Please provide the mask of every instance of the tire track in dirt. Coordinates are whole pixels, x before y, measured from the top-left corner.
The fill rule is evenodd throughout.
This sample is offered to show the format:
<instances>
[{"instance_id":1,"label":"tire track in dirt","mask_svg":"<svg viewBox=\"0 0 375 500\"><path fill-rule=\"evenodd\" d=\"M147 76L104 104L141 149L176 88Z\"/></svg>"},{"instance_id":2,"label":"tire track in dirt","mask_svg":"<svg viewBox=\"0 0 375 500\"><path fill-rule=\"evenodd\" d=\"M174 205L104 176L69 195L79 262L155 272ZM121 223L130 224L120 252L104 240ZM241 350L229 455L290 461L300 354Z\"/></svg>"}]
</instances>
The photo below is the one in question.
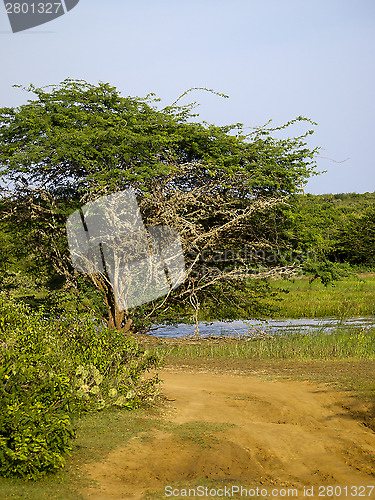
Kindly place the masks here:
<instances>
[{"instance_id":1,"label":"tire track in dirt","mask_svg":"<svg viewBox=\"0 0 375 500\"><path fill-rule=\"evenodd\" d=\"M259 377L202 373L189 373L163 370L159 376L164 381L163 392L171 402L164 420L182 426L201 421L212 425L228 424L215 432L204 446L190 439L182 439L173 431L156 431L145 439L135 438L126 446L112 451L106 460L86 466L89 478L97 481L97 487L84 490L82 495L91 500L144 499L146 491L159 491L162 499L165 486L178 482L180 488L199 484L206 479L218 484L297 488L302 496L303 487L326 485L375 485L375 433L352 418L342 407L345 395L305 382L263 380Z\"/></svg>"}]
</instances>

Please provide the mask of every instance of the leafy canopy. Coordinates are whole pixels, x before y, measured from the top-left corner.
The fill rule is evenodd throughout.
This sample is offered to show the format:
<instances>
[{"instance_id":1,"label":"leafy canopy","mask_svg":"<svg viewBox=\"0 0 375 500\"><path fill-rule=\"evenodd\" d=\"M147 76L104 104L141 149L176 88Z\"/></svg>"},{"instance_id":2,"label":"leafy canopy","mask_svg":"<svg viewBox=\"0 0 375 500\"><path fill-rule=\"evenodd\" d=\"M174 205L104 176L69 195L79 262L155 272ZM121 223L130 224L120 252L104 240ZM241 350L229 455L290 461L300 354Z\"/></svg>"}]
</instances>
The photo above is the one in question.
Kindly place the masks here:
<instances>
[{"instance_id":1,"label":"leafy canopy","mask_svg":"<svg viewBox=\"0 0 375 500\"><path fill-rule=\"evenodd\" d=\"M288 195L298 192L314 171L314 151L308 148L305 141L311 130L298 137L279 139L274 135L297 122L314 123L301 116L277 128L257 127L247 135L242 124L219 126L194 121L193 104L180 106L175 103L161 109L157 108L158 99L152 94L145 97L122 97L115 88L106 83L95 85L82 81L68 79L57 85L41 89L31 85L26 89L34 98L18 108L0 108L0 177L4 184L2 209L18 228L17 236L29 255L49 271L64 277L64 287L78 289L77 278L71 263L67 246L65 226L67 216L79 207L101 196L130 188L134 189L145 225L169 225L178 231L182 242L186 266L189 271L184 283L174 295L174 299L198 305L209 287L223 281L238 281L237 261L217 265L213 257L218 249L231 247L239 250L246 245L262 248L278 242L274 235L276 224L268 216ZM107 275L89 275L108 306L109 323L120 328L129 321L118 311ZM260 221L267 231L254 231L254 224ZM246 272L249 263L239 262Z\"/></svg>"},{"instance_id":2,"label":"leafy canopy","mask_svg":"<svg viewBox=\"0 0 375 500\"><path fill-rule=\"evenodd\" d=\"M143 97L121 97L117 89L106 83L94 85L81 81L67 79L58 85L44 88L37 88L32 85L23 89L37 97L18 108L0 108L0 171L5 181L12 181L21 191L29 187L42 187L56 193L97 191L111 192L132 187L139 193L152 193L158 180L173 175L173 184L187 191L216 178L218 191L229 190L236 195L290 193L296 191L314 171L313 158L315 151L307 149L304 139L311 131L300 137L281 140L273 138L272 133L299 121L311 121L301 117L275 129L261 127L246 135L242 125L217 126L190 121L197 115L192 114L193 104L183 106L171 105L158 111L154 94ZM179 176L179 164L195 163L194 171L187 175L185 171Z\"/></svg>"}]
</instances>

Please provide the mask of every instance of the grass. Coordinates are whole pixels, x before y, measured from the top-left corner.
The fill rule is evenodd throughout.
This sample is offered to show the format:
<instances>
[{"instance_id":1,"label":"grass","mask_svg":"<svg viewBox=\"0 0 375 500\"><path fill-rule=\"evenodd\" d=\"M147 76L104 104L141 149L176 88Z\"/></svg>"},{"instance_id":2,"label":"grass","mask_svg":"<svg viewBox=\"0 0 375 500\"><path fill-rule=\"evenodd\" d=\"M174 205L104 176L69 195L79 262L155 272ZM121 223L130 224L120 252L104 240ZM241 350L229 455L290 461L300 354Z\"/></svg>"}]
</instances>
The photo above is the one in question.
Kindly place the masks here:
<instances>
[{"instance_id":1,"label":"grass","mask_svg":"<svg viewBox=\"0 0 375 500\"><path fill-rule=\"evenodd\" d=\"M279 309L274 316L276 318L305 318L326 317L330 316L340 318L368 316L375 315L375 277L361 278L357 276L351 276L326 287L318 281L310 283L308 279L297 279L292 281L284 280L271 281L271 286L275 289L284 289L289 291L288 295L281 294L281 300L279 304Z\"/></svg>"},{"instance_id":2,"label":"grass","mask_svg":"<svg viewBox=\"0 0 375 500\"><path fill-rule=\"evenodd\" d=\"M131 411L117 410L85 415L75 421L78 432L78 436L74 444L74 451L72 457L68 457L65 469L55 474L47 476L39 481L26 481L19 479L8 479L0 478L0 500L14 499L37 500L79 500L84 498L79 494L79 490L90 483L82 472L82 467L89 462L103 459L112 449L125 444L133 437L163 425L157 417L157 411L135 410Z\"/></svg>"},{"instance_id":3,"label":"grass","mask_svg":"<svg viewBox=\"0 0 375 500\"><path fill-rule=\"evenodd\" d=\"M232 374L255 375L272 379L292 379L323 383L332 388L347 392L348 396L353 396L351 405L346 407L352 416L375 431L375 361L371 358L346 359L342 358L327 360L321 358L306 360L294 356L273 358L266 356L262 358L239 355L240 351L234 344L225 342L222 348L214 341L210 348L206 340L195 341L194 352L187 342L179 341L181 347L161 344L152 348L164 349L167 367L191 371L209 371ZM0 499L55 500L83 500L78 491L90 483L83 473L83 466L87 463L105 458L110 451L119 446L124 446L135 436L146 436L155 429L162 429L175 433L178 439L191 441L204 448L215 445L217 432L225 432L225 424L215 424L200 422L176 425L162 421L160 407L153 410L109 411L83 416L77 420L78 434L73 455L68 459L65 469L38 482L27 482L20 480L0 479ZM208 348L213 352L223 352L227 355L192 356L193 352L203 353ZM173 483L173 487L196 487L198 482L181 484ZM221 486L203 478L199 484L205 486ZM248 348L255 348L259 341L248 341ZM149 499L164 498L159 494L150 493Z\"/></svg>"},{"instance_id":4,"label":"grass","mask_svg":"<svg viewBox=\"0 0 375 500\"><path fill-rule=\"evenodd\" d=\"M196 444L201 448L210 448L221 441L214 435L225 430L232 425L226 424L218 424L203 422L190 422L174 426L173 431L181 441L190 441Z\"/></svg>"},{"instance_id":5,"label":"grass","mask_svg":"<svg viewBox=\"0 0 375 500\"><path fill-rule=\"evenodd\" d=\"M312 334L300 333L282 335L276 335L272 338L242 337L218 337L178 339L158 339L156 345L150 346L151 350L160 354L166 359L206 358L231 359L243 358L248 359L277 359L304 360L339 360L344 359L348 360L375 359L375 326L368 329L357 327L338 327L334 333L328 335L322 332Z\"/></svg>"}]
</instances>

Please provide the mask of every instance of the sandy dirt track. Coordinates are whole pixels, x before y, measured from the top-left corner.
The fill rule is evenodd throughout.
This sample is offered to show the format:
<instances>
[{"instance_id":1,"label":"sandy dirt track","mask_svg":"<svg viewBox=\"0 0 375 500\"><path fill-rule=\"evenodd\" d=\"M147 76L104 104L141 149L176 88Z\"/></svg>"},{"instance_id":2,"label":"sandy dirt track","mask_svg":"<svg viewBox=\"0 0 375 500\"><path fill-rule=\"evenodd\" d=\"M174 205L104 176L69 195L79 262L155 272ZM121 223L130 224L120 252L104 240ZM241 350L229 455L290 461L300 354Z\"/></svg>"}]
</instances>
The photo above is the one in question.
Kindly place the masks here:
<instances>
[{"instance_id":1,"label":"sandy dirt track","mask_svg":"<svg viewBox=\"0 0 375 500\"><path fill-rule=\"evenodd\" d=\"M177 484L179 489L209 481L210 487L224 484L229 487L233 485L261 486L269 490L297 488L299 498L303 498L303 488L314 486L313 498L317 499L320 485L363 486L374 485L371 497L367 488L365 499L375 497L375 433L350 416L343 408L344 395L327 388L304 382L266 380L259 377L202 373L186 373L179 371L165 370L158 373L164 382L163 391L170 401L165 420L181 425L196 422L206 422L217 426L214 435L208 431L208 441L202 443L189 439L182 439L175 432L157 430L145 439L133 439L128 446L114 450L105 461L86 466L89 477L97 481L97 487L82 492L86 499L97 500L143 499L147 490L160 492L153 498L162 498L166 485ZM352 498L344 495L324 498ZM271 498L287 498L280 495Z\"/></svg>"}]
</instances>

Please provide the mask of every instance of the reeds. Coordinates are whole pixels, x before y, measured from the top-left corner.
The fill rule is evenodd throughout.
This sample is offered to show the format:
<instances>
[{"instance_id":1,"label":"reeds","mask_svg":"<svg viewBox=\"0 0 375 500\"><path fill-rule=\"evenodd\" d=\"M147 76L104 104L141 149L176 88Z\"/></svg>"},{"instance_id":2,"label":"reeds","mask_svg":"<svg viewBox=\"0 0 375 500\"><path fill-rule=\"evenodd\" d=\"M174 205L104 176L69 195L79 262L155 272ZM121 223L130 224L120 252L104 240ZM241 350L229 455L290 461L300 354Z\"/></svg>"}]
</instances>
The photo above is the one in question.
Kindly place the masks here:
<instances>
[{"instance_id":1,"label":"reeds","mask_svg":"<svg viewBox=\"0 0 375 500\"><path fill-rule=\"evenodd\" d=\"M273 316L276 318L305 318L328 317L332 316L342 319L352 317L370 316L375 314L375 278L371 277L364 279L350 277L331 285L325 286L319 282L310 283L308 279L300 279L293 281L280 280L272 282L272 287L279 289L285 289L290 292L287 294L283 294L278 309Z\"/></svg>"},{"instance_id":2,"label":"reeds","mask_svg":"<svg viewBox=\"0 0 375 500\"><path fill-rule=\"evenodd\" d=\"M160 339L159 345L152 348L158 351L164 358L236 358L263 359L334 360L351 359L355 360L362 359L375 359L375 327L346 327L340 326L332 333L321 331L317 333L308 332L290 333L283 335L276 335L268 338L253 336L231 337L212 337L207 338L199 337L180 339Z\"/></svg>"}]
</instances>

